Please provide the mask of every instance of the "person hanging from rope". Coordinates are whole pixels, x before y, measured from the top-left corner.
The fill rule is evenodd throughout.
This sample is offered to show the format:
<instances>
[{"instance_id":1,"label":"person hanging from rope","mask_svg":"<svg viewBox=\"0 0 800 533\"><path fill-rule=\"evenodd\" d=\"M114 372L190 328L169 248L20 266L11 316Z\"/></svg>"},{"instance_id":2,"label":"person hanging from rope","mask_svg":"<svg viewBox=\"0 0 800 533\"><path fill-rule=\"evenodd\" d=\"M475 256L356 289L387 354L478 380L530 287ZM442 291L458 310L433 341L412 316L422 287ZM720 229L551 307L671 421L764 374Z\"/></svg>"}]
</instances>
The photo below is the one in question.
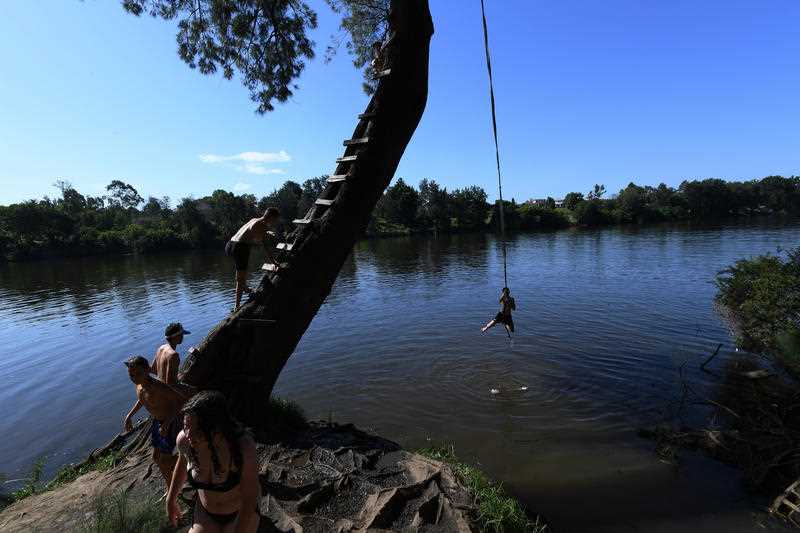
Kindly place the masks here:
<instances>
[{"instance_id":1,"label":"person hanging from rope","mask_svg":"<svg viewBox=\"0 0 800 533\"><path fill-rule=\"evenodd\" d=\"M492 320L483 327L481 331L485 332L498 323L503 324L509 337L514 330L512 311L516 309L515 300L511 295L508 286L508 275L504 205L497 122L491 59L489 45L488 26L485 9L484 0L481 0L481 10L486 62L489 85L490 106L492 122L492 130L494 139L499 198L498 198L500 226L500 237L502 248L504 287L500 298L501 310Z\"/></svg>"},{"instance_id":2,"label":"person hanging from rope","mask_svg":"<svg viewBox=\"0 0 800 533\"><path fill-rule=\"evenodd\" d=\"M272 252L274 245L274 241L272 229L276 228L280 220L280 211L274 207L269 207L262 217L252 219L241 227L225 246L225 253L234 259L236 271L235 303L234 310L238 310L241 302L242 294L253 292L247 285L247 272L251 246L263 244L268 264L276 264Z\"/></svg>"},{"instance_id":3,"label":"person hanging from rope","mask_svg":"<svg viewBox=\"0 0 800 533\"><path fill-rule=\"evenodd\" d=\"M497 315L480 330L484 333L498 323L503 324L509 336L509 338L514 331L514 324L512 315L512 311L516 310L515 299L511 296L509 287L504 287L501 294L499 302L501 305L501 311L497 313Z\"/></svg>"}]
</instances>

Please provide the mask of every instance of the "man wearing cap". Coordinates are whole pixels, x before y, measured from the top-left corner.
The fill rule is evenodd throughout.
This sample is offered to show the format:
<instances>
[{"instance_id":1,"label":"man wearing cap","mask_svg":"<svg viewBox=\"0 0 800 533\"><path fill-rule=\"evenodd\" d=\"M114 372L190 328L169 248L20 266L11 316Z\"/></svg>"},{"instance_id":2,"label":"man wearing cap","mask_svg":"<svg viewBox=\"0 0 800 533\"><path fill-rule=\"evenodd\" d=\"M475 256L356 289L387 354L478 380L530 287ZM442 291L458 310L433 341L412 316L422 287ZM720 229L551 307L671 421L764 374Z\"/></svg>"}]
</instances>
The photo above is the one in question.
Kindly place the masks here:
<instances>
[{"instance_id":1,"label":"man wearing cap","mask_svg":"<svg viewBox=\"0 0 800 533\"><path fill-rule=\"evenodd\" d=\"M234 259L236 272L235 305L234 310L238 310L243 293L253 292L247 286L247 271L251 246L256 245L264 245L266 255L268 263L276 264L272 253L272 242L270 229L274 229L280 223L280 211L274 207L268 207L262 217L251 219L239 229L226 245L224 253Z\"/></svg>"},{"instance_id":2,"label":"man wearing cap","mask_svg":"<svg viewBox=\"0 0 800 533\"><path fill-rule=\"evenodd\" d=\"M151 376L150 365L146 358L139 356L133 356L123 363L128 367L128 376L136 387L137 401L124 419L124 430L129 431L133 430L132 417L144 406L152 417L151 442L153 449L153 461L158 467L168 487L177 460L176 439L181 427L179 412L183 405L192 395L191 389L185 385L169 385Z\"/></svg>"},{"instance_id":3,"label":"man wearing cap","mask_svg":"<svg viewBox=\"0 0 800 533\"><path fill-rule=\"evenodd\" d=\"M176 350L177 346L183 342L185 335L191 333L184 329L181 323L170 323L165 330L165 335L167 342L157 349L151 368L151 373L156 374L159 379L164 382L170 384L175 384L178 380L178 369L180 365L180 360L178 352Z\"/></svg>"}]
</instances>

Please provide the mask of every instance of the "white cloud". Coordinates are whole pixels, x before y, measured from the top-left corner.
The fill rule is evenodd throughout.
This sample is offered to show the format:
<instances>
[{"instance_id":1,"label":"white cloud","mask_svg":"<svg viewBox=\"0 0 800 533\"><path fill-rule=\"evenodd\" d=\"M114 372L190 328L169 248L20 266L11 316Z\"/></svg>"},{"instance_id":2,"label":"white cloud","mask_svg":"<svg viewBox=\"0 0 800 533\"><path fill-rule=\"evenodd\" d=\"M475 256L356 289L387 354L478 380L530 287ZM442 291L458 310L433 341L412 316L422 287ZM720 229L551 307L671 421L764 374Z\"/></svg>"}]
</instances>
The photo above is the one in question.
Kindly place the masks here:
<instances>
[{"instance_id":1,"label":"white cloud","mask_svg":"<svg viewBox=\"0 0 800 533\"><path fill-rule=\"evenodd\" d=\"M226 156L214 154L200 154L199 158L202 162L210 164L233 161L238 161L251 164L262 163L286 163L292 160L291 156L284 150L276 152L242 152L238 154Z\"/></svg>"},{"instance_id":2,"label":"white cloud","mask_svg":"<svg viewBox=\"0 0 800 533\"><path fill-rule=\"evenodd\" d=\"M262 165L252 164L246 164L246 165L237 167L237 170L247 173L252 174L258 175L279 174L285 174L285 170L276 168L268 168Z\"/></svg>"},{"instance_id":3,"label":"white cloud","mask_svg":"<svg viewBox=\"0 0 800 533\"><path fill-rule=\"evenodd\" d=\"M252 185L248 183L241 182L237 182L234 186L233 188L234 192L244 192L252 188Z\"/></svg>"}]
</instances>

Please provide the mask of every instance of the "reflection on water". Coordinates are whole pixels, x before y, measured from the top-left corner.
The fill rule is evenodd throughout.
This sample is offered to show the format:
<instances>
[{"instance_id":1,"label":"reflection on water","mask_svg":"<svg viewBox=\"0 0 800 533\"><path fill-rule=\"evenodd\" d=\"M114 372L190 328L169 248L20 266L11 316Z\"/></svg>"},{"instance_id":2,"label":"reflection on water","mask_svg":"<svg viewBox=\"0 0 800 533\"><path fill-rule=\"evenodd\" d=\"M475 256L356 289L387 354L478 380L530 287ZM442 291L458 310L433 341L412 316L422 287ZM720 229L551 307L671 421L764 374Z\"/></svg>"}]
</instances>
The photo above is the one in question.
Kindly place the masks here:
<instances>
[{"instance_id":1,"label":"reflection on water","mask_svg":"<svg viewBox=\"0 0 800 533\"><path fill-rule=\"evenodd\" d=\"M730 337L712 310L715 273L738 258L771 251L797 243L798 227L729 227L694 229L669 226L519 235L509 241L510 283L518 304L517 334L511 343L500 328L482 336L478 328L496 313L503 272L499 244L492 236L470 235L361 241L347 261L332 292L283 373L277 387L278 394L297 400L312 418L333 418L373 429L412 448L434 440L455 442L460 456L477 463L566 530L617 523L619 514L636 507L649 517L723 509L741 507L742 494L731 470L697 459L687 471L677 473L654 459L649 443L634 438L635 428L657 420L676 389L676 366L686 360L693 387L700 390L710 385L695 363L719 342L726 343L719 360L730 356ZM134 397L121 361L133 352L151 357L168 322L179 320L194 332L180 349L183 354L231 308L233 271L226 257L216 253L182 253L136 257L92 258L0 266L0 371L5 385L0 394L0 470L15 476L25 471L37 456L47 455L50 470L113 437ZM577 516L574 509L579 502L586 511Z\"/></svg>"}]
</instances>

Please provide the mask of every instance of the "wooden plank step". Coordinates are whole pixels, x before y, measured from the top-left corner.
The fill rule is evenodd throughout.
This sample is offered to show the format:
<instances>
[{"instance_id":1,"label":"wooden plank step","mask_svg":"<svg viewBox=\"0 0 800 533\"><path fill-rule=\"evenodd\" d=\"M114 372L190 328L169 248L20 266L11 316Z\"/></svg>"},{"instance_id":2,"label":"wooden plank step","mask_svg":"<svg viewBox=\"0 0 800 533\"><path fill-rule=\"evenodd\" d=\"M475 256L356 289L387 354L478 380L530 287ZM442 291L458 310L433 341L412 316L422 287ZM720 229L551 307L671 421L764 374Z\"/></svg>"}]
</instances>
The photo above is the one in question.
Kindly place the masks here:
<instances>
[{"instance_id":1,"label":"wooden plank step","mask_svg":"<svg viewBox=\"0 0 800 533\"><path fill-rule=\"evenodd\" d=\"M293 244L285 243L280 243L275 247L280 250L291 251L294 245Z\"/></svg>"},{"instance_id":2,"label":"wooden plank step","mask_svg":"<svg viewBox=\"0 0 800 533\"><path fill-rule=\"evenodd\" d=\"M273 324L277 323L277 320L271 319L266 319L244 318L238 318L239 323L240 322L248 323L263 324Z\"/></svg>"},{"instance_id":3,"label":"wooden plank step","mask_svg":"<svg viewBox=\"0 0 800 533\"><path fill-rule=\"evenodd\" d=\"M298 225L310 224L314 220L305 218L303 219L294 219L292 222L293 224Z\"/></svg>"},{"instance_id":4,"label":"wooden plank step","mask_svg":"<svg viewBox=\"0 0 800 533\"><path fill-rule=\"evenodd\" d=\"M781 502L781 505L783 505L787 506L793 510L788 513L788 514L792 514L794 512L800 512L800 508L796 505L785 499Z\"/></svg>"},{"instance_id":5,"label":"wooden plank step","mask_svg":"<svg viewBox=\"0 0 800 533\"><path fill-rule=\"evenodd\" d=\"M364 137L362 138L356 138L348 140L345 140L343 143L344 146L350 146L354 145L367 144L369 141L369 137Z\"/></svg>"},{"instance_id":6,"label":"wooden plank step","mask_svg":"<svg viewBox=\"0 0 800 533\"><path fill-rule=\"evenodd\" d=\"M330 176L327 180L328 183L332 183L341 182L345 181L350 178L350 176L346 174L340 174L342 175L338 175Z\"/></svg>"},{"instance_id":7,"label":"wooden plank step","mask_svg":"<svg viewBox=\"0 0 800 533\"><path fill-rule=\"evenodd\" d=\"M334 202L334 200L326 199L317 199L315 202L316 205L325 206L331 206Z\"/></svg>"},{"instance_id":8,"label":"wooden plank step","mask_svg":"<svg viewBox=\"0 0 800 533\"><path fill-rule=\"evenodd\" d=\"M386 69L375 74L374 79L379 79L390 75L391 73L391 69Z\"/></svg>"},{"instance_id":9,"label":"wooden plank step","mask_svg":"<svg viewBox=\"0 0 800 533\"><path fill-rule=\"evenodd\" d=\"M350 155L352 156L346 156L338 158L337 157L336 163L339 164L344 163L355 162L359 156L355 155Z\"/></svg>"},{"instance_id":10,"label":"wooden plank step","mask_svg":"<svg viewBox=\"0 0 800 533\"><path fill-rule=\"evenodd\" d=\"M261 268L263 270L269 272L276 272L283 268L287 268L289 264L285 263L281 263L280 265L277 265L273 263L264 263Z\"/></svg>"},{"instance_id":11,"label":"wooden plank step","mask_svg":"<svg viewBox=\"0 0 800 533\"><path fill-rule=\"evenodd\" d=\"M374 118L378 114L375 112L366 112L359 115L358 114L358 118L361 120L366 120Z\"/></svg>"}]
</instances>

